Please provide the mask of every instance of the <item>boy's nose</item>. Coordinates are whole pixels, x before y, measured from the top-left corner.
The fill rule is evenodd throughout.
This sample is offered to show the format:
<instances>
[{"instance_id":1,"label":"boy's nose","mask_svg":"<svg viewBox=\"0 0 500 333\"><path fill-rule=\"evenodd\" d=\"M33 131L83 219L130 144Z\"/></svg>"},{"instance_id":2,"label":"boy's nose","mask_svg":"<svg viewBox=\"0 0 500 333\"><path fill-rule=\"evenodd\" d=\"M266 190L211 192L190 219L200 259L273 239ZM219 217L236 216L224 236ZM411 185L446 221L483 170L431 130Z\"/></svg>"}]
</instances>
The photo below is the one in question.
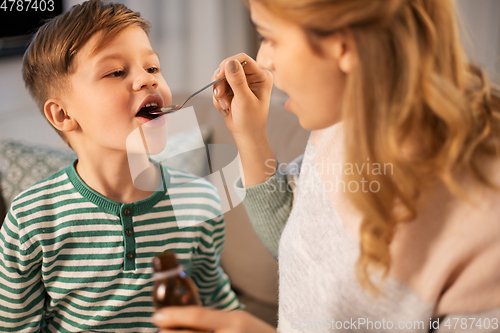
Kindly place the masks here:
<instances>
[{"instance_id":1,"label":"boy's nose","mask_svg":"<svg viewBox=\"0 0 500 333\"><path fill-rule=\"evenodd\" d=\"M136 90L140 90L144 88L157 88L158 84L156 77L152 74L145 72L144 72L139 75L136 78L133 84L133 89Z\"/></svg>"}]
</instances>

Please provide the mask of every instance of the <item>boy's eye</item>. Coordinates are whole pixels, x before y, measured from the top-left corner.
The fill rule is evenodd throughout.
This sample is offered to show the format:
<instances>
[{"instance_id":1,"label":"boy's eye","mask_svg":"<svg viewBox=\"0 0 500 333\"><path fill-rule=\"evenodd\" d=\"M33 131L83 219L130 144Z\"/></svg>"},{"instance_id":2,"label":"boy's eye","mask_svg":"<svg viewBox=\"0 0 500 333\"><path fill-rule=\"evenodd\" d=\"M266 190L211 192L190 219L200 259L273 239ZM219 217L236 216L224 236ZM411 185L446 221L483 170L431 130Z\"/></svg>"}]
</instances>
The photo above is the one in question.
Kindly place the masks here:
<instances>
[{"instance_id":1,"label":"boy's eye","mask_svg":"<svg viewBox=\"0 0 500 333\"><path fill-rule=\"evenodd\" d=\"M151 74L155 74L159 72L160 71L158 67L151 67L146 70L146 71Z\"/></svg>"},{"instance_id":2,"label":"boy's eye","mask_svg":"<svg viewBox=\"0 0 500 333\"><path fill-rule=\"evenodd\" d=\"M124 75L124 71L122 70L118 70L106 75L106 77L120 77Z\"/></svg>"}]
</instances>

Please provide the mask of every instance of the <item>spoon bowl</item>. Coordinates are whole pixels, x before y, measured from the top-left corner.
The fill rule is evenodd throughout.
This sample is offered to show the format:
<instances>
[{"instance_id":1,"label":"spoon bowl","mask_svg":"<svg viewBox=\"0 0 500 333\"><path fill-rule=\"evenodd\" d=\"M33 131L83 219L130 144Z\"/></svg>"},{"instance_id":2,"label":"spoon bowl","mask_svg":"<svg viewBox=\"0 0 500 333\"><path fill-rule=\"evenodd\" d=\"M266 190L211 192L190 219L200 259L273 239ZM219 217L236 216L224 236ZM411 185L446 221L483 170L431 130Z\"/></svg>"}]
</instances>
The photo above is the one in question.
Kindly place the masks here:
<instances>
[{"instance_id":1,"label":"spoon bowl","mask_svg":"<svg viewBox=\"0 0 500 333\"><path fill-rule=\"evenodd\" d=\"M154 111L150 113L154 114L166 114L174 112L182 108L182 105L170 105L165 107L164 107L160 109L162 111Z\"/></svg>"}]
</instances>

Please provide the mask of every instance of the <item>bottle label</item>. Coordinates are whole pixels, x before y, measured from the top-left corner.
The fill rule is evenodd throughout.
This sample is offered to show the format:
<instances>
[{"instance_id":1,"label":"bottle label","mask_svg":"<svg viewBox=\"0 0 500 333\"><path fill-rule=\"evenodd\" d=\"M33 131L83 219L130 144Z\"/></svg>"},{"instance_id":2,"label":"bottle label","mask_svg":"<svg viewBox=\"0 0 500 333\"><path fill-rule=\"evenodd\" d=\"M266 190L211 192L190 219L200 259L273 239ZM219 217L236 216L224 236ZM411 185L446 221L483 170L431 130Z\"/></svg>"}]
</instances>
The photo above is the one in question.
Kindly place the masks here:
<instances>
[{"instance_id":1,"label":"bottle label","mask_svg":"<svg viewBox=\"0 0 500 333\"><path fill-rule=\"evenodd\" d=\"M153 275L153 280L158 280L167 279L178 275L182 273L183 271L184 270L182 265L179 265L179 266L173 269L165 271L159 272L155 272Z\"/></svg>"}]
</instances>

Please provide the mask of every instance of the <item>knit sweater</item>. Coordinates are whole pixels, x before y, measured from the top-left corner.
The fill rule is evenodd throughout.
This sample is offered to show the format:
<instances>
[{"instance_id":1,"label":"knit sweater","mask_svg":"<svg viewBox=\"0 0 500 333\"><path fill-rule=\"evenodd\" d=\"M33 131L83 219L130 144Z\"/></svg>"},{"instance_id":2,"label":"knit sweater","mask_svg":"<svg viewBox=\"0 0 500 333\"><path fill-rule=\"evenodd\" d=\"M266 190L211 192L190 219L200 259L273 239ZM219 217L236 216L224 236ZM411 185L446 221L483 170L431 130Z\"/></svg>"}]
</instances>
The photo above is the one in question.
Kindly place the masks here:
<instances>
[{"instance_id":1,"label":"knit sweater","mask_svg":"<svg viewBox=\"0 0 500 333\"><path fill-rule=\"evenodd\" d=\"M327 332L334 330L345 332L428 332L434 329L452 332L497 332L500 328L500 280L498 276L499 259L498 244L500 232L498 215L487 218L492 208L479 207L481 215L463 202L458 207L465 207L472 212L457 213L465 217L475 216L477 221L484 219L484 223L492 237L486 237L484 233L477 239L473 232L469 232L473 241L468 241L467 235L448 229L446 221L428 219L432 225L443 222L443 226L432 231L437 235L427 233L427 238L436 238L436 242L427 243L420 238L427 224L417 221L409 224L409 231L404 229L396 233L392 251L394 262L391 272L382 286L380 296L376 297L361 287L355 276L355 265L359 255L359 217L349 205L343 192L333 190L333 197L328 193L316 162L319 151L325 148L313 136L320 135L328 137L330 153L339 161L343 161L343 132L339 124L320 133L313 132L303 155L293 161L284 170L280 168L265 182L244 189L240 179L236 183L236 189L241 196L252 224L262 242L279 261L279 332ZM491 259L476 267L476 276L461 284L462 278L454 269L456 255L475 263L467 250L481 243ZM450 281L449 276L454 276L459 286L436 287ZM452 225L467 228L462 220ZM414 260L420 254L426 254L422 260ZM420 279L419 272L431 272ZM443 210L449 205L438 201ZM399 274L407 267L408 275ZM446 250L440 252L441 244ZM438 293L430 292L437 289Z\"/></svg>"},{"instance_id":2,"label":"knit sweater","mask_svg":"<svg viewBox=\"0 0 500 333\"><path fill-rule=\"evenodd\" d=\"M202 303L206 306L230 310L242 306L230 286L228 278L219 265L224 242L225 229L217 191L213 185L191 174L168 168L162 168L163 189L143 200L126 204L110 200L89 188L80 178L73 164L49 178L34 185L15 198L0 232L0 332L60 332L158 332L150 319L154 310L152 302L152 256L167 250L175 251L180 263L198 286ZM187 208L187 213L174 212L172 205L174 191L181 202L176 208ZM190 211L206 217L203 222L190 223Z\"/></svg>"}]
</instances>

